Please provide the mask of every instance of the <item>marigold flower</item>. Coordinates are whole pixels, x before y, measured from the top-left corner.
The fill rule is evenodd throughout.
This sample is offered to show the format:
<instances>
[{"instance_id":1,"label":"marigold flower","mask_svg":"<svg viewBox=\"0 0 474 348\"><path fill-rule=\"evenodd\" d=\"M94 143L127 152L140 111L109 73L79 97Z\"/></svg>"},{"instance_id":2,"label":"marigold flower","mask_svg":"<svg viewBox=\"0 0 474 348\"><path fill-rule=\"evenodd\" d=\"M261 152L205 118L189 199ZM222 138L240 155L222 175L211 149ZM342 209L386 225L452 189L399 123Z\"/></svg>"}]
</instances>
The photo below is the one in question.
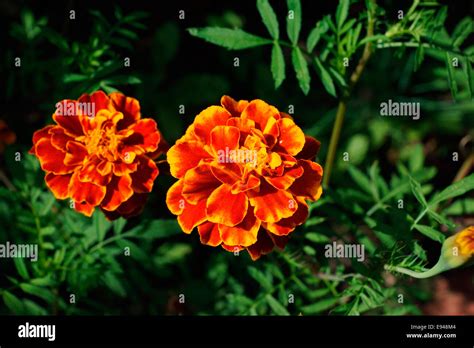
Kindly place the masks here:
<instances>
[{"instance_id":1,"label":"marigold flower","mask_svg":"<svg viewBox=\"0 0 474 348\"><path fill-rule=\"evenodd\" d=\"M140 213L146 201L147 195L152 189L154 181L160 171L152 159L156 157L163 151L165 144L154 120L147 118L142 119L139 102L118 92L107 95L100 90L90 95L84 94L77 100L64 100L56 104L56 110L52 117L56 124L47 126L33 134L33 146L30 151L39 159L42 168L46 173L45 182L57 199L72 199L76 210L87 216L91 216L95 207L99 207L109 219L132 216Z\"/></svg>"},{"instance_id":2,"label":"marigold flower","mask_svg":"<svg viewBox=\"0 0 474 348\"><path fill-rule=\"evenodd\" d=\"M4 152L6 146L9 145L13 144L16 140L16 135L8 126L5 121L1 120L0 121L0 153Z\"/></svg>"},{"instance_id":3,"label":"marigold flower","mask_svg":"<svg viewBox=\"0 0 474 348\"><path fill-rule=\"evenodd\" d=\"M184 233L190 233L196 226L202 243L211 246L221 246L228 251L247 250L253 260L272 251L275 246L281 249L286 245L290 233L308 217L307 200L316 201L322 194L321 181L323 171L320 165L312 161L319 150L319 142L303 133L290 116L261 100L245 101L236 101L225 95L221 100L221 106L211 106L200 113L186 132L167 153L171 174L179 180L168 190L166 202L171 212L178 216L178 221Z\"/></svg>"},{"instance_id":4,"label":"marigold flower","mask_svg":"<svg viewBox=\"0 0 474 348\"><path fill-rule=\"evenodd\" d=\"M459 267L468 263L473 259L474 253L474 226L470 226L445 240L442 247L440 257L437 263L432 268L422 272L416 272L400 267L385 266L386 270L391 270L406 274L416 278L428 278L449 270Z\"/></svg>"}]
</instances>

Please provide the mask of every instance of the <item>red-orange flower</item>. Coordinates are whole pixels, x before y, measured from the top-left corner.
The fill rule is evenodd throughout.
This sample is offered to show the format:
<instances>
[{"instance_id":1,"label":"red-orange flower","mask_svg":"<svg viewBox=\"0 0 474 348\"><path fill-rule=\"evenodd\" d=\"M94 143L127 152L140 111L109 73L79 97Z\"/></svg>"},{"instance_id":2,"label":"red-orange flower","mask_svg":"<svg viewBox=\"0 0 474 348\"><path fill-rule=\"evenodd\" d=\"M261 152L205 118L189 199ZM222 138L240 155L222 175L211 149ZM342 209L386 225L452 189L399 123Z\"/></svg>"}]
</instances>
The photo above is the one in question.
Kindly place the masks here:
<instances>
[{"instance_id":1,"label":"red-orange flower","mask_svg":"<svg viewBox=\"0 0 474 348\"><path fill-rule=\"evenodd\" d=\"M286 245L290 233L308 217L307 200L317 200L322 193L321 180L323 171L320 165L312 161L319 150L319 142L313 138L306 136L289 115L281 112L261 100L245 101L236 101L225 95L221 100L221 106L211 106L200 113L186 132L167 153L171 174L179 179L167 192L167 204L171 212L178 216L178 221L184 232L189 233L197 226L202 244L220 246L230 251L246 249L254 260L272 251L275 246L282 248Z\"/></svg>"},{"instance_id":2,"label":"red-orange flower","mask_svg":"<svg viewBox=\"0 0 474 348\"><path fill-rule=\"evenodd\" d=\"M57 199L72 199L76 210L88 216L92 215L95 207L99 207L109 219L132 216L140 213L146 201L147 194L152 190L154 181L159 172L157 167L152 159L160 154L165 145L154 119L141 118L140 106L137 100L119 93L112 93L108 96L100 90L90 95L84 94L77 100L64 100L56 104L56 110L52 117L56 124L47 126L33 134L33 146L30 152L38 158L42 168L46 173L45 182Z\"/></svg>"}]
</instances>

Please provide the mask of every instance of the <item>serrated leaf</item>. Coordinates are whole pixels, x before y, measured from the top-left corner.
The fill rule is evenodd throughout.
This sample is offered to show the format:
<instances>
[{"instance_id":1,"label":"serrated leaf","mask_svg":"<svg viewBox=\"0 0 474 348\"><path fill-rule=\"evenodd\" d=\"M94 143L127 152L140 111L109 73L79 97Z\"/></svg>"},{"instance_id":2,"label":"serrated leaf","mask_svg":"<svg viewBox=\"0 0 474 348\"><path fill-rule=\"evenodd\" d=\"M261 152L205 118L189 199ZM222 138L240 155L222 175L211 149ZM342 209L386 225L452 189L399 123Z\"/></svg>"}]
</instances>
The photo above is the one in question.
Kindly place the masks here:
<instances>
[{"instance_id":1,"label":"serrated leaf","mask_svg":"<svg viewBox=\"0 0 474 348\"><path fill-rule=\"evenodd\" d=\"M272 288L272 284L265 274L256 268L252 266L248 266L248 271L251 277L255 279L261 286L267 290L271 290Z\"/></svg>"},{"instance_id":2,"label":"serrated leaf","mask_svg":"<svg viewBox=\"0 0 474 348\"><path fill-rule=\"evenodd\" d=\"M298 47L294 47L292 51L292 61L293 65L299 85L304 94L307 95L310 89L310 83L311 79L306 59L301 51Z\"/></svg>"},{"instance_id":3,"label":"serrated leaf","mask_svg":"<svg viewBox=\"0 0 474 348\"><path fill-rule=\"evenodd\" d=\"M337 298L327 298L329 299L324 299L315 303L302 307L301 311L304 315L320 313L329 309L338 303L339 299Z\"/></svg>"},{"instance_id":4,"label":"serrated leaf","mask_svg":"<svg viewBox=\"0 0 474 348\"><path fill-rule=\"evenodd\" d=\"M21 283L23 284L20 284L20 288L26 293L41 298L47 302L51 304L55 300L55 296L54 295L49 289L29 284L25 283Z\"/></svg>"},{"instance_id":5,"label":"serrated leaf","mask_svg":"<svg viewBox=\"0 0 474 348\"><path fill-rule=\"evenodd\" d=\"M313 28L308 37L306 44L308 52L311 53L319 41L321 37L321 35L325 33L328 29L329 28L327 22L323 20L322 20L317 23L315 28Z\"/></svg>"},{"instance_id":6,"label":"serrated leaf","mask_svg":"<svg viewBox=\"0 0 474 348\"><path fill-rule=\"evenodd\" d=\"M288 11L289 11L287 18L287 33L289 38L293 45L297 46L300 31L301 27L301 16L302 18L301 5L300 0L287 0Z\"/></svg>"},{"instance_id":7,"label":"serrated leaf","mask_svg":"<svg viewBox=\"0 0 474 348\"><path fill-rule=\"evenodd\" d=\"M271 70L275 85L275 89L281 85L285 78L285 62L282 50L279 44L275 43L272 48L271 65Z\"/></svg>"},{"instance_id":8,"label":"serrated leaf","mask_svg":"<svg viewBox=\"0 0 474 348\"><path fill-rule=\"evenodd\" d=\"M274 314L283 316L287 316L290 315L287 309L271 295L269 294L268 293L265 297L266 300L268 304L274 313Z\"/></svg>"},{"instance_id":9,"label":"serrated leaf","mask_svg":"<svg viewBox=\"0 0 474 348\"><path fill-rule=\"evenodd\" d=\"M318 57L314 57L316 58L314 59L316 71L321 80L322 83L328 93L333 96L336 97L336 92L334 84L332 79L329 73L328 72L324 67Z\"/></svg>"},{"instance_id":10,"label":"serrated leaf","mask_svg":"<svg viewBox=\"0 0 474 348\"><path fill-rule=\"evenodd\" d=\"M192 28L188 29L189 33L194 36L205 40L211 43L233 50L245 49L272 43L272 41L246 32L240 29L235 29L212 27L206 27L204 28Z\"/></svg>"},{"instance_id":11,"label":"serrated leaf","mask_svg":"<svg viewBox=\"0 0 474 348\"><path fill-rule=\"evenodd\" d=\"M473 31L473 26L474 20L470 17L464 17L466 18L462 19L453 31L452 36L453 42L453 46L458 48Z\"/></svg>"},{"instance_id":12,"label":"serrated leaf","mask_svg":"<svg viewBox=\"0 0 474 348\"><path fill-rule=\"evenodd\" d=\"M429 206L426 200L422 191L421 186L418 182L411 178L410 179L410 185L412 192L419 203L420 203L425 207Z\"/></svg>"},{"instance_id":13,"label":"serrated leaf","mask_svg":"<svg viewBox=\"0 0 474 348\"><path fill-rule=\"evenodd\" d=\"M5 290L3 292L3 297L2 295L5 304L10 311L14 314L22 314L24 311L24 306L20 299L11 293Z\"/></svg>"},{"instance_id":14,"label":"serrated leaf","mask_svg":"<svg viewBox=\"0 0 474 348\"><path fill-rule=\"evenodd\" d=\"M464 57L464 62L466 66L466 74L468 89L469 93L469 97L472 99L474 95L474 76L472 72L472 66L470 61L468 57Z\"/></svg>"},{"instance_id":15,"label":"serrated leaf","mask_svg":"<svg viewBox=\"0 0 474 348\"><path fill-rule=\"evenodd\" d=\"M361 188L368 193L372 193L371 183L368 177L361 171L357 168L353 166L349 166L348 169L349 173L352 178L359 186Z\"/></svg>"},{"instance_id":16,"label":"serrated leaf","mask_svg":"<svg viewBox=\"0 0 474 348\"><path fill-rule=\"evenodd\" d=\"M279 36L279 28L277 18L273 9L267 0L257 0L257 7L262 18L262 20L273 39L278 40Z\"/></svg>"},{"instance_id":17,"label":"serrated leaf","mask_svg":"<svg viewBox=\"0 0 474 348\"><path fill-rule=\"evenodd\" d=\"M457 100L457 96L458 88L457 83L455 79L455 75L454 68L452 64L452 57L449 52L446 52L446 63L448 75L448 80L449 88L450 88L453 99L455 101Z\"/></svg>"},{"instance_id":18,"label":"serrated leaf","mask_svg":"<svg viewBox=\"0 0 474 348\"><path fill-rule=\"evenodd\" d=\"M30 277L26 266L23 258L14 258L14 263L19 275L25 280L28 280Z\"/></svg>"},{"instance_id":19,"label":"serrated leaf","mask_svg":"<svg viewBox=\"0 0 474 348\"><path fill-rule=\"evenodd\" d=\"M336 18L337 28L340 29L344 23L347 18L349 9L350 1L351 0L340 0L336 11Z\"/></svg>"},{"instance_id":20,"label":"serrated leaf","mask_svg":"<svg viewBox=\"0 0 474 348\"><path fill-rule=\"evenodd\" d=\"M446 238L445 235L440 232L429 226L423 225L418 225L418 224L413 227L416 229L424 235L433 240L443 243Z\"/></svg>"},{"instance_id":21,"label":"serrated leaf","mask_svg":"<svg viewBox=\"0 0 474 348\"><path fill-rule=\"evenodd\" d=\"M320 233L314 232L310 232L305 234L305 238L315 243L326 243L331 241L329 237Z\"/></svg>"},{"instance_id":22,"label":"serrated leaf","mask_svg":"<svg viewBox=\"0 0 474 348\"><path fill-rule=\"evenodd\" d=\"M467 177L449 186L439 193L433 197L434 198L430 201L430 205L435 205L441 202L455 197L460 196L474 189L474 174L472 174Z\"/></svg>"}]
</instances>

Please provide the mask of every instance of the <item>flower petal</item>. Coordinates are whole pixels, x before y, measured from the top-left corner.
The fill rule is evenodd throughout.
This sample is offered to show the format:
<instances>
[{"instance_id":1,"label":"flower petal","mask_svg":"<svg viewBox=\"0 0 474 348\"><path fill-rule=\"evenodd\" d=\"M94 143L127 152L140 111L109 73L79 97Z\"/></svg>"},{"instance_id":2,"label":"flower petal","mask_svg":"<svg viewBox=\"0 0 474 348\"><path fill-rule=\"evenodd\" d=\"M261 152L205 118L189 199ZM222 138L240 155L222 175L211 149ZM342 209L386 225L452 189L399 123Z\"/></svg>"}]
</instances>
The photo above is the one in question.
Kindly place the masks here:
<instances>
[{"instance_id":1,"label":"flower petal","mask_svg":"<svg viewBox=\"0 0 474 348\"><path fill-rule=\"evenodd\" d=\"M212 174L210 168L209 164L203 164L187 171L184 177L183 184L182 195L188 202L192 204L196 204L203 199L207 199L212 192L221 184Z\"/></svg>"},{"instance_id":2,"label":"flower petal","mask_svg":"<svg viewBox=\"0 0 474 348\"><path fill-rule=\"evenodd\" d=\"M75 166L79 165L83 163L85 158L88 154L87 148L83 145L75 141L69 141L66 146L67 151L64 161L65 164L71 166Z\"/></svg>"},{"instance_id":3,"label":"flower petal","mask_svg":"<svg viewBox=\"0 0 474 348\"><path fill-rule=\"evenodd\" d=\"M174 177L179 178L183 177L188 170L193 168L197 166L201 160L205 158L209 158L210 156L202 147L202 145L197 142L186 142L177 144L171 147L167 154L167 160L170 165L170 169L171 173Z\"/></svg>"},{"instance_id":4,"label":"flower petal","mask_svg":"<svg viewBox=\"0 0 474 348\"><path fill-rule=\"evenodd\" d=\"M223 108L219 106L211 106L204 110L198 115L196 117L193 124L194 128L194 133L200 140L206 144L210 144L210 134L214 127L221 125L226 125L227 119L232 116L228 111Z\"/></svg>"},{"instance_id":5,"label":"flower petal","mask_svg":"<svg viewBox=\"0 0 474 348\"><path fill-rule=\"evenodd\" d=\"M117 92L113 92L109 96L116 110L121 112L124 114L124 118L118 122L117 127L118 131L126 128L138 121L141 117L140 107L139 102L135 98L129 97Z\"/></svg>"},{"instance_id":6,"label":"flower petal","mask_svg":"<svg viewBox=\"0 0 474 348\"><path fill-rule=\"evenodd\" d=\"M230 97L231 96L224 95L221 99L221 105L232 114L233 117L239 117L243 110L247 107L248 103L248 101L247 100L243 100L237 101Z\"/></svg>"},{"instance_id":7,"label":"flower petal","mask_svg":"<svg viewBox=\"0 0 474 348\"><path fill-rule=\"evenodd\" d=\"M166 199L166 203L169 209L174 215L178 215L182 213L185 206L186 202L182 195L183 186L184 182L184 178L174 183L169 189L167 193Z\"/></svg>"},{"instance_id":8,"label":"flower petal","mask_svg":"<svg viewBox=\"0 0 474 348\"><path fill-rule=\"evenodd\" d=\"M262 181L261 183L259 192L249 191L248 192L251 205L254 206L254 210L256 217L265 222L275 222L293 215L297 208L297 204L292 194L286 191L277 189L267 183Z\"/></svg>"},{"instance_id":9,"label":"flower petal","mask_svg":"<svg viewBox=\"0 0 474 348\"><path fill-rule=\"evenodd\" d=\"M297 154L303 149L305 142L305 136L302 130L296 125L292 119L288 118L284 118L279 120L280 136L279 135L278 147L283 149L289 154L293 156Z\"/></svg>"},{"instance_id":10,"label":"flower petal","mask_svg":"<svg viewBox=\"0 0 474 348\"><path fill-rule=\"evenodd\" d=\"M303 167L299 166L294 166L296 167L286 168L284 172L281 176L265 176L266 181L268 182L273 186L278 189L287 190L295 181L295 180L303 175L304 171Z\"/></svg>"},{"instance_id":11,"label":"flower petal","mask_svg":"<svg viewBox=\"0 0 474 348\"><path fill-rule=\"evenodd\" d=\"M86 202L85 201L81 202L75 201L74 204L74 209L79 212L89 217L91 217L94 211L95 207L94 205L89 204Z\"/></svg>"},{"instance_id":12,"label":"flower petal","mask_svg":"<svg viewBox=\"0 0 474 348\"><path fill-rule=\"evenodd\" d=\"M157 126L156 122L152 119L146 118L148 119L142 119L129 128L135 132L127 138L123 139L123 143L124 147L121 151L123 153L130 152L134 152L140 154L148 152L152 152L156 150L160 141L160 134L157 130Z\"/></svg>"},{"instance_id":13,"label":"flower petal","mask_svg":"<svg viewBox=\"0 0 474 348\"><path fill-rule=\"evenodd\" d=\"M247 197L244 193L232 194L230 186L223 184L212 192L207 201L206 211L207 217L209 221L230 226L235 226L241 222L245 218L248 207L248 201Z\"/></svg>"},{"instance_id":14,"label":"flower petal","mask_svg":"<svg viewBox=\"0 0 474 348\"><path fill-rule=\"evenodd\" d=\"M66 199L68 196L68 186L71 179L71 174L60 175L56 175L52 173L47 173L45 177L45 182L52 192L57 199Z\"/></svg>"},{"instance_id":15,"label":"flower petal","mask_svg":"<svg viewBox=\"0 0 474 348\"><path fill-rule=\"evenodd\" d=\"M138 166L136 171L131 174L132 184L132 188L134 192L141 193L147 193L152 191L154 181L159 173L158 169L154 161L144 156L138 156Z\"/></svg>"},{"instance_id":16,"label":"flower petal","mask_svg":"<svg viewBox=\"0 0 474 348\"><path fill-rule=\"evenodd\" d=\"M297 158L300 159L314 160L318 153L319 152L321 143L316 139L310 136L305 136L305 143L303 149L298 153Z\"/></svg>"},{"instance_id":17,"label":"flower petal","mask_svg":"<svg viewBox=\"0 0 474 348\"><path fill-rule=\"evenodd\" d=\"M40 161L41 167L44 171L51 172L55 174L64 174L71 173L74 169L74 167L64 165L65 153L55 148L51 143L50 139L46 138L42 138L36 143L35 149L36 155Z\"/></svg>"},{"instance_id":18,"label":"flower petal","mask_svg":"<svg viewBox=\"0 0 474 348\"><path fill-rule=\"evenodd\" d=\"M238 148L239 144L240 133L238 127L228 126L216 126L211 132L210 137L211 143L211 147L214 152L218 157L218 163L228 163L230 158L226 158L230 150L234 150Z\"/></svg>"},{"instance_id":19,"label":"flower petal","mask_svg":"<svg viewBox=\"0 0 474 348\"><path fill-rule=\"evenodd\" d=\"M206 221L206 201L204 200L195 205L191 205L188 203L186 203L182 212L178 217L178 222L182 229L186 233L191 233L194 228L195 227Z\"/></svg>"},{"instance_id":20,"label":"flower petal","mask_svg":"<svg viewBox=\"0 0 474 348\"><path fill-rule=\"evenodd\" d=\"M308 206L304 199L298 199L298 208L295 213L291 216L287 218L282 219L275 223L267 223L265 227L270 232L274 234L279 236L283 236L287 235L294 230L296 226L303 224L306 220L308 216L309 212Z\"/></svg>"},{"instance_id":21,"label":"flower petal","mask_svg":"<svg viewBox=\"0 0 474 348\"><path fill-rule=\"evenodd\" d=\"M207 222L204 223L198 226L198 232L200 236L200 240L202 244L208 245L214 247L220 245L222 242L219 231L218 224Z\"/></svg>"},{"instance_id":22,"label":"flower petal","mask_svg":"<svg viewBox=\"0 0 474 348\"><path fill-rule=\"evenodd\" d=\"M122 203L126 201L132 196L134 192L132 188L132 178L128 175L121 176L113 176L109 182L106 187L106 194L101 203L101 208L110 211L117 209Z\"/></svg>"},{"instance_id":23,"label":"flower petal","mask_svg":"<svg viewBox=\"0 0 474 348\"><path fill-rule=\"evenodd\" d=\"M263 132L266 128L268 132L273 127L274 121L280 119L280 114L278 110L274 107L261 100L256 99L250 102L247 107L243 111L241 116L243 120L249 119L254 121L257 128Z\"/></svg>"},{"instance_id":24,"label":"flower petal","mask_svg":"<svg viewBox=\"0 0 474 348\"><path fill-rule=\"evenodd\" d=\"M253 244L257 241L257 236L261 223L255 216L252 209L248 209L247 214L242 222L235 226L231 227L225 225L219 224L219 230L222 240L226 245L231 246L240 246L245 247L249 246Z\"/></svg>"},{"instance_id":25,"label":"flower petal","mask_svg":"<svg viewBox=\"0 0 474 348\"><path fill-rule=\"evenodd\" d=\"M89 182L83 182L79 180L79 175L75 172L72 176L69 185L68 189L69 195L75 202L85 202L93 206L99 205L105 196L106 192L106 188L102 186L99 186Z\"/></svg>"},{"instance_id":26,"label":"flower petal","mask_svg":"<svg viewBox=\"0 0 474 348\"><path fill-rule=\"evenodd\" d=\"M306 160L298 160L299 164L303 167L304 173L301 177L296 180L290 188L290 191L295 195L304 197L314 201L318 199L322 193L321 179L322 180L323 171L322 167L318 164L314 162Z\"/></svg>"}]
</instances>

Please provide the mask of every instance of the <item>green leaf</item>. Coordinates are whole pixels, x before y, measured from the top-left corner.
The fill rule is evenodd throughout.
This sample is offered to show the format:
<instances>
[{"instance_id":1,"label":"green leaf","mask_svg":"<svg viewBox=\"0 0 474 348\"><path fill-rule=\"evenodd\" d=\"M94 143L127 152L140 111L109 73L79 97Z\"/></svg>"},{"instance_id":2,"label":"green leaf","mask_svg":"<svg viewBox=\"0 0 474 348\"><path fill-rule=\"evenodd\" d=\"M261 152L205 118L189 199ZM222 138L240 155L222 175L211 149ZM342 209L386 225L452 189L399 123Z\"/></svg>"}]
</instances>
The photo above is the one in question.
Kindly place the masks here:
<instances>
[{"instance_id":1,"label":"green leaf","mask_svg":"<svg viewBox=\"0 0 474 348\"><path fill-rule=\"evenodd\" d=\"M79 82L84 81L88 79L88 76L80 74L76 74L72 73L73 74L65 74L63 77L63 83L68 83Z\"/></svg>"},{"instance_id":2,"label":"green leaf","mask_svg":"<svg viewBox=\"0 0 474 348\"><path fill-rule=\"evenodd\" d=\"M326 243L331 241L330 238L323 234L315 232L310 232L305 234L305 238L315 243Z\"/></svg>"},{"instance_id":3,"label":"green leaf","mask_svg":"<svg viewBox=\"0 0 474 348\"><path fill-rule=\"evenodd\" d=\"M460 196L474 189L474 174L472 174L467 177L449 186L445 189L433 197L434 198L430 201L430 205L435 205L441 202L455 197Z\"/></svg>"},{"instance_id":4,"label":"green leaf","mask_svg":"<svg viewBox=\"0 0 474 348\"><path fill-rule=\"evenodd\" d=\"M290 40L295 47L298 42L299 35L301 27L301 5L300 0L287 0L288 10L289 10L287 18L287 33Z\"/></svg>"},{"instance_id":5,"label":"green leaf","mask_svg":"<svg viewBox=\"0 0 474 348\"><path fill-rule=\"evenodd\" d=\"M23 284L20 284L20 288L26 293L41 298L50 304L54 302L55 298L54 294L48 289L42 287L29 284L25 283L21 283Z\"/></svg>"},{"instance_id":6,"label":"green leaf","mask_svg":"<svg viewBox=\"0 0 474 348\"><path fill-rule=\"evenodd\" d=\"M466 18L462 19L453 31L452 36L453 41L453 45L454 47L458 47L462 45L462 44L465 40L473 31L473 26L474 20L470 17L464 17Z\"/></svg>"},{"instance_id":7,"label":"green leaf","mask_svg":"<svg viewBox=\"0 0 474 348\"><path fill-rule=\"evenodd\" d=\"M350 4L350 0L340 0L336 12L336 18L337 28L340 29L344 23L347 18Z\"/></svg>"},{"instance_id":8,"label":"green leaf","mask_svg":"<svg viewBox=\"0 0 474 348\"><path fill-rule=\"evenodd\" d=\"M24 311L24 306L20 299L18 299L15 295L5 290L3 292L3 299L8 309L14 314L22 314Z\"/></svg>"},{"instance_id":9,"label":"green leaf","mask_svg":"<svg viewBox=\"0 0 474 348\"><path fill-rule=\"evenodd\" d=\"M30 278L28 271L23 258L14 258L14 263L19 275L24 279L27 280Z\"/></svg>"},{"instance_id":10,"label":"green leaf","mask_svg":"<svg viewBox=\"0 0 474 348\"><path fill-rule=\"evenodd\" d=\"M328 93L333 96L336 97L336 92L334 84L332 79L329 73L328 72L324 67L318 57L315 57L314 61L315 63L315 68L317 73L320 78L323 85Z\"/></svg>"},{"instance_id":11,"label":"green leaf","mask_svg":"<svg viewBox=\"0 0 474 348\"><path fill-rule=\"evenodd\" d=\"M121 297L125 297L126 296L126 292L122 284L115 274L110 271L108 273L107 271L103 277L103 280L106 286L116 294Z\"/></svg>"},{"instance_id":12,"label":"green leaf","mask_svg":"<svg viewBox=\"0 0 474 348\"><path fill-rule=\"evenodd\" d=\"M198 37L212 43L226 48L232 50L239 50L273 43L272 41L246 32L239 29L235 29L212 27L206 27L204 28L189 28L188 31L192 36Z\"/></svg>"},{"instance_id":13,"label":"green leaf","mask_svg":"<svg viewBox=\"0 0 474 348\"><path fill-rule=\"evenodd\" d=\"M362 134L354 134L350 139L347 146L347 150L351 157L351 162L353 165L357 165L363 162L363 160L368 156L366 156L369 149L369 143L370 143L369 139L366 135Z\"/></svg>"},{"instance_id":14,"label":"green leaf","mask_svg":"<svg viewBox=\"0 0 474 348\"><path fill-rule=\"evenodd\" d=\"M313 28L308 37L306 44L308 52L311 53L319 41L321 37L321 35L325 33L328 29L329 28L326 21L321 20L317 23L315 28Z\"/></svg>"},{"instance_id":15,"label":"green leaf","mask_svg":"<svg viewBox=\"0 0 474 348\"><path fill-rule=\"evenodd\" d=\"M301 89L306 96L309 92L310 88L310 83L311 79L306 59L301 51L298 47L294 47L292 51L292 61L298 82Z\"/></svg>"},{"instance_id":16,"label":"green leaf","mask_svg":"<svg viewBox=\"0 0 474 348\"><path fill-rule=\"evenodd\" d=\"M127 232L141 238L152 240L159 239L168 238L174 235L182 234L180 227L175 219L163 220L156 219L158 220L151 220L143 223L138 226Z\"/></svg>"},{"instance_id":17,"label":"green leaf","mask_svg":"<svg viewBox=\"0 0 474 348\"><path fill-rule=\"evenodd\" d=\"M352 178L359 186L361 188L368 193L372 193L372 186L370 181L368 177L361 171L357 168L353 166L349 166L348 169L349 173Z\"/></svg>"},{"instance_id":18,"label":"green leaf","mask_svg":"<svg viewBox=\"0 0 474 348\"><path fill-rule=\"evenodd\" d=\"M464 60L466 68L466 74L468 87L469 93L469 97L472 99L474 95L474 77L472 71L472 66L470 61L468 57L465 57Z\"/></svg>"},{"instance_id":19,"label":"green leaf","mask_svg":"<svg viewBox=\"0 0 474 348\"><path fill-rule=\"evenodd\" d=\"M272 310L276 315L285 316L286 316L290 315L287 309L271 295L269 294L268 293L265 297L266 300L268 304Z\"/></svg>"},{"instance_id":20,"label":"green leaf","mask_svg":"<svg viewBox=\"0 0 474 348\"><path fill-rule=\"evenodd\" d=\"M423 225L418 225L418 224L413 227L416 229L424 235L433 240L443 243L446 238L444 234L440 232L429 226Z\"/></svg>"},{"instance_id":21,"label":"green leaf","mask_svg":"<svg viewBox=\"0 0 474 348\"><path fill-rule=\"evenodd\" d=\"M425 207L429 206L426 200L422 191L421 186L418 182L411 178L410 179L410 184L412 192L419 203L420 203Z\"/></svg>"},{"instance_id":22,"label":"green leaf","mask_svg":"<svg viewBox=\"0 0 474 348\"><path fill-rule=\"evenodd\" d=\"M285 62L282 50L279 44L275 43L272 48L271 65L271 69L273 77L275 84L275 89L281 85L285 78Z\"/></svg>"},{"instance_id":23,"label":"green leaf","mask_svg":"<svg viewBox=\"0 0 474 348\"><path fill-rule=\"evenodd\" d=\"M302 307L301 311L304 315L320 313L329 309L338 303L339 299L337 298L327 298L312 304Z\"/></svg>"},{"instance_id":24,"label":"green leaf","mask_svg":"<svg viewBox=\"0 0 474 348\"><path fill-rule=\"evenodd\" d=\"M452 64L452 57L449 52L446 52L446 63L448 75L448 80L449 86L453 98L455 102L457 98L458 87L455 78L455 73L454 68Z\"/></svg>"},{"instance_id":25,"label":"green leaf","mask_svg":"<svg viewBox=\"0 0 474 348\"><path fill-rule=\"evenodd\" d=\"M260 14L262 18L263 23L264 23L273 39L278 40L279 36L279 28L277 18L273 9L267 0L257 0L257 7Z\"/></svg>"},{"instance_id":26,"label":"green leaf","mask_svg":"<svg viewBox=\"0 0 474 348\"><path fill-rule=\"evenodd\" d=\"M255 267L251 266L248 266L248 271L251 277L255 279L263 288L270 291L272 288L272 283L270 279L262 272Z\"/></svg>"}]
</instances>

